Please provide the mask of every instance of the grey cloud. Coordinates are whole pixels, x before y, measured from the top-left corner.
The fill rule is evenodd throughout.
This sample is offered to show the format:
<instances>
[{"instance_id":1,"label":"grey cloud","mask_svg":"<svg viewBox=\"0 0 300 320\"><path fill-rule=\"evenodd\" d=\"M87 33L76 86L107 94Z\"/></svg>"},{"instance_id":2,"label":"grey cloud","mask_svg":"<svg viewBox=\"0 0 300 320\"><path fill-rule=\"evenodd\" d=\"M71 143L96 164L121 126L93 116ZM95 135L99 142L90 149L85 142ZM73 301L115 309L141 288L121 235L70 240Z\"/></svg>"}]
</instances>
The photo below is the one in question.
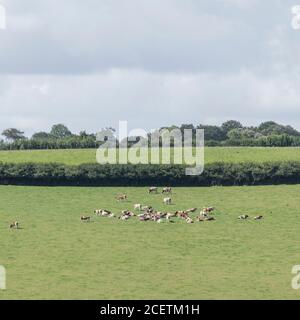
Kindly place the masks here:
<instances>
[{"instance_id":1,"label":"grey cloud","mask_svg":"<svg viewBox=\"0 0 300 320\"><path fill-rule=\"evenodd\" d=\"M1 34L0 51L0 72L10 73L65 74L100 72L114 68L126 68L142 69L154 72L233 72L245 68L270 67L268 39L278 25L289 27L290 21L290 6L278 0L267 1L219 0L188 1L170 0L145 0L123 1L112 0L60 1L47 0L41 1L29 0L22 4L17 0L11 0L7 3L8 21L8 30ZM286 31L292 33L292 29Z\"/></svg>"},{"instance_id":2,"label":"grey cloud","mask_svg":"<svg viewBox=\"0 0 300 320\"><path fill-rule=\"evenodd\" d=\"M105 126L116 126L119 120L129 120L129 127L140 127L150 130L161 126L186 122L219 124L226 120L234 118L248 124L255 124L270 119L300 127L300 91L299 64L300 50L300 32L291 28L291 6L296 4L289 0L163 0L135 0L127 1L107 0L65 1L43 0L0 0L7 8L7 30L0 32L0 128L17 127L29 134L35 131L49 129L53 123L64 122L74 131L85 129L94 132Z\"/></svg>"}]
</instances>

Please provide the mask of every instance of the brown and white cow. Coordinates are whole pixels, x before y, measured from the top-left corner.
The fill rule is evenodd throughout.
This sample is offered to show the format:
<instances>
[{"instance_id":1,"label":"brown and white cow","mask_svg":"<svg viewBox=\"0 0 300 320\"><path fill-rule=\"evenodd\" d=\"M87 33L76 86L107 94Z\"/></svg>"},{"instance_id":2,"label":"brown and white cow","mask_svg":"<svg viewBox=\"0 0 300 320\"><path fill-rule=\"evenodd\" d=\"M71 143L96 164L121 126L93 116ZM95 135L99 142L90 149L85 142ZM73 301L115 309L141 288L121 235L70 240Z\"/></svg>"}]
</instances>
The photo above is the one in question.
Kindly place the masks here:
<instances>
[{"instance_id":1,"label":"brown and white cow","mask_svg":"<svg viewBox=\"0 0 300 320\"><path fill-rule=\"evenodd\" d=\"M111 214L111 211L103 209L97 209L99 210L94 210L94 213L99 216L105 216L103 217L108 216Z\"/></svg>"},{"instance_id":2,"label":"brown and white cow","mask_svg":"<svg viewBox=\"0 0 300 320\"><path fill-rule=\"evenodd\" d=\"M204 207L202 211L202 212L207 213L211 213L216 209L213 207Z\"/></svg>"},{"instance_id":3,"label":"brown and white cow","mask_svg":"<svg viewBox=\"0 0 300 320\"><path fill-rule=\"evenodd\" d=\"M157 193L158 192L158 188L156 187L150 187L148 191L150 193Z\"/></svg>"},{"instance_id":4,"label":"brown and white cow","mask_svg":"<svg viewBox=\"0 0 300 320\"><path fill-rule=\"evenodd\" d=\"M82 222L90 222L91 218L90 216L81 216L80 219Z\"/></svg>"},{"instance_id":5,"label":"brown and white cow","mask_svg":"<svg viewBox=\"0 0 300 320\"><path fill-rule=\"evenodd\" d=\"M167 212L165 215L166 220L171 220L169 219L176 216L176 214L174 213Z\"/></svg>"},{"instance_id":6,"label":"brown and white cow","mask_svg":"<svg viewBox=\"0 0 300 320\"><path fill-rule=\"evenodd\" d=\"M162 193L171 193L172 192L172 188L170 187L165 187L162 189Z\"/></svg>"},{"instance_id":7,"label":"brown and white cow","mask_svg":"<svg viewBox=\"0 0 300 320\"><path fill-rule=\"evenodd\" d=\"M185 211L188 213L193 213L198 209L196 208L191 208Z\"/></svg>"},{"instance_id":8,"label":"brown and white cow","mask_svg":"<svg viewBox=\"0 0 300 320\"><path fill-rule=\"evenodd\" d=\"M116 197L117 201L122 201L127 200L127 195L126 194L123 194L119 195Z\"/></svg>"},{"instance_id":9,"label":"brown and white cow","mask_svg":"<svg viewBox=\"0 0 300 320\"><path fill-rule=\"evenodd\" d=\"M95 209L94 212L95 215L100 216L101 215L103 210L101 209Z\"/></svg>"},{"instance_id":10,"label":"brown and white cow","mask_svg":"<svg viewBox=\"0 0 300 320\"><path fill-rule=\"evenodd\" d=\"M210 216L206 217L205 217L204 221L213 221L216 219L214 217Z\"/></svg>"},{"instance_id":11,"label":"brown and white cow","mask_svg":"<svg viewBox=\"0 0 300 320\"><path fill-rule=\"evenodd\" d=\"M121 216L119 216L119 219L123 220L127 220L132 217L135 216L136 216L136 214L132 212L127 210L123 210L121 214Z\"/></svg>"},{"instance_id":12,"label":"brown and white cow","mask_svg":"<svg viewBox=\"0 0 300 320\"><path fill-rule=\"evenodd\" d=\"M179 217L180 218L184 219L188 218L188 213L186 211L180 210L182 211L177 211L175 212L175 216Z\"/></svg>"},{"instance_id":13,"label":"brown and white cow","mask_svg":"<svg viewBox=\"0 0 300 320\"><path fill-rule=\"evenodd\" d=\"M142 211L153 211L153 210L152 206L150 206L144 205L146 206L142 206L141 210L142 208Z\"/></svg>"},{"instance_id":14,"label":"brown and white cow","mask_svg":"<svg viewBox=\"0 0 300 320\"><path fill-rule=\"evenodd\" d=\"M206 214L200 214L197 218L196 220L200 222L203 221L214 221L215 219L215 218Z\"/></svg>"},{"instance_id":15,"label":"brown and white cow","mask_svg":"<svg viewBox=\"0 0 300 320\"><path fill-rule=\"evenodd\" d=\"M123 215L119 217L119 219L124 220L124 221L129 219L131 217L128 215Z\"/></svg>"},{"instance_id":16,"label":"brown and white cow","mask_svg":"<svg viewBox=\"0 0 300 320\"><path fill-rule=\"evenodd\" d=\"M254 220L259 220L263 219L263 216L261 215L257 216L256 217L255 215Z\"/></svg>"},{"instance_id":17,"label":"brown and white cow","mask_svg":"<svg viewBox=\"0 0 300 320\"><path fill-rule=\"evenodd\" d=\"M12 222L10 225L10 229L14 228L15 229L19 229L19 225L18 221L14 221L16 222Z\"/></svg>"},{"instance_id":18,"label":"brown and white cow","mask_svg":"<svg viewBox=\"0 0 300 320\"><path fill-rule=\"evenodd\" d=\"M111 218L115 218L116 217L114 213L111 213L106 217Z\"/></svg>"}]
</instances>

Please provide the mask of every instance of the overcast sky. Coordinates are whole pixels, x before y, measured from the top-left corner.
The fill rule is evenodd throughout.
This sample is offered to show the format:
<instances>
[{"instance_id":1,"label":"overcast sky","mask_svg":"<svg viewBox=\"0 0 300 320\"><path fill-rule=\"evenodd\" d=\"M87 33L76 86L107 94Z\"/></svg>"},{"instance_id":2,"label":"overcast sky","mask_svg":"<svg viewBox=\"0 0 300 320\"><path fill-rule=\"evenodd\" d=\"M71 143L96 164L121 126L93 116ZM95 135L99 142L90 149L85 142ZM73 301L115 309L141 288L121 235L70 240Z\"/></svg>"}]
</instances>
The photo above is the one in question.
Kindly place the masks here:
<instances>
[{"instance_id":1,"label":"overcast sky","mask_svg":"<svg viewBox=\"0 0 300 320\"><path fill-rule=\"evenodd\" d=\"M255 125L266 120L273 120L300 128L300 31L291 28L291 6L300 4L300 0L89 0L0 0L0 4L5 5L7 17L7 29L0 31L0 130L10 127L17 127L29 135L36 131L49 130L53 123L64 123L75 132L85 129L89 132L95 132L106 126L117 127L119 120L128 120L131 128L153 129L165 125L188 123L220 124L229 119L238 119L246 125Z\"/></svg>"}]
</instances>

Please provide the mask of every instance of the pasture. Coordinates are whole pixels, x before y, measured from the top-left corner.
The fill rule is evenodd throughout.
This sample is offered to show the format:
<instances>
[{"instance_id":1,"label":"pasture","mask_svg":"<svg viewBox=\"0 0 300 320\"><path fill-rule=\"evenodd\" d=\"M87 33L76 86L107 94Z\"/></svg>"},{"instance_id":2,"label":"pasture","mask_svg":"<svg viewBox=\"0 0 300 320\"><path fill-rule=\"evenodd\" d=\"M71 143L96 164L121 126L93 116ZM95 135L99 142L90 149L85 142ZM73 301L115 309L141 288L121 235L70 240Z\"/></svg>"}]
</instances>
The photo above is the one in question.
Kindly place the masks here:
<instances>
[{"instance_id":1,"label":"pasture","mask_svg":"<svg viewBox=\"0 0 300 320\"><path fill-rule=\"evenodd\" d=\"M300 292L291 288L292 266L300 263L300 236L299 203L300 185L287 186L239 187L175 188L172 195L173 204L166 207L162 202L163 195L147 194L147 188L130 188L23 187L0 186L0 264L7 268L7 290L0 290L0 299L267 299L300 299ZM95 208L105 208L117 213L124 209L133 209L133 204L141 202L162 210L178 210L193 207L215 206L217 210L214 215L217 221L188 224L179 220L174 223L139 222L136 218L125 221L94 216L92 212ZM262 214L265 218L260 221L239 221L236 216L246 213L252 216ZM79 218L81 214L93 215L91 223L82 223ZM125 191L129 200L117 203L115 196ZM19 220L21 230L9 230L9 222Z\"/></svg>"},{"instance_id":2,"label":"pasture","mask_svg":"<svg viewBox=\"0 0 300 320\"><path fill-rule=\"evenodd\" d=\"M205 147L205 163L220 162L257 162L280 161L300 161L300 148L295 147L279 148L247 147ZM17 163L24 162L55 162L73 165L78 165L84 163L96 163L96 149L61 149L59 150L34 150L12 151L0 151L0 161ZM173 153L171 149L171 158Z\"/></svg>"}]
</instances>

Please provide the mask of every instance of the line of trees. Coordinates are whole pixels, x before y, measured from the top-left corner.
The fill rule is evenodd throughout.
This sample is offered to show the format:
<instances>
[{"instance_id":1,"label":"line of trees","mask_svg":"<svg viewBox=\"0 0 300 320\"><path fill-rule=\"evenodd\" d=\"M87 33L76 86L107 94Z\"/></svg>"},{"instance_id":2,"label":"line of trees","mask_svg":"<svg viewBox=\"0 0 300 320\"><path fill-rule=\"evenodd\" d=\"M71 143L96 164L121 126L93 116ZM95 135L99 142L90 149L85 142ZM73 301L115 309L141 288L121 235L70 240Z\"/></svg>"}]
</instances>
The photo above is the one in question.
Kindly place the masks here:
<instances>
[{"instance_id":1,"label":"line of trees","mask_svg":"<svg viewBox=\"0 0 300 320\"><path fill-rule=\"evenodd\" d=\"M234 120L224 122L221 126L184 124L180 126L174 126L160 128L160 130L165 129L169 130L178 129L183 133L185 129L191 129L195 135L196 129L204 129L205 141L205 146L250 146L275 147L300 146L300 132L288 125L282 125L272 121L264 122L258 126L246 127L239 122ZM63 124L57 124L52 127L50 132L39 132L35 133L29 138L25 137L24 132L14 128L10 128L3 131L2 136L6 139L0 140L0 150L59 149L69 149L96 148L104 142L97 141L97 135L93 133L89 134L83 131L78 134L73 133ZM112 128L106 128L101 131L114 135L116 131ZM135 137L138 142L142 137ZM129 144L135 143L131 141ZM151 133L149 137L151 140Z\"/></svg>"},{"instance_id":2,"label":"line of trees","mask_svg":"<svg viewBox=\"0 0 300 320\"><path fill-rule=\"evenodd\" d=\"M2 132L2 136L5 137L5 140L0 140L0 150L19 150L42 149L70 149L97 148L100 144L96 138L96 134L89 134L83 131L78 134L74 134L63 124L57 124L53 125L50 132L38 132L33 134L31 138L24 137L24 132L14 128L7 129Z\"/></svg>"},{"instance_id":3,"label":"line of trees","mask_svg":"<svg viewBox=\"0 0 300 320\"><path fill-rule=\"evenodd\" d=\"M300 132L288 125L287 126L279 124L273 121L262 122L259 126L255 126L247 127L242 125L239 121L233 120L229 120L220 126L200 125L194 127L192 124L188 125L182 125L179 129L184 130L185 128L198 129L204 129L205 142L206 146L251 146L274 147L300 146Z\"/></svg>"},{"instance_id":4,"label":"line of trees","mask_svg":"<svg viewBox=\"0 0 300 320\"><path fill-rule=\"evenodd\" d=\"M111 165L85 164L78 166L73 166L51 163L44 164L40 163L0 163L0 184L25 185L42 185L53 186L57 185L74 186L148 186L153 185L162 186L166 185L181 186L244 185L292 184L300 184L300 162L269 162L267 163L213 163L206 166L202 175L196 176L185 176L185 166L173 165Z\"/></svg>"}]
</instances>

